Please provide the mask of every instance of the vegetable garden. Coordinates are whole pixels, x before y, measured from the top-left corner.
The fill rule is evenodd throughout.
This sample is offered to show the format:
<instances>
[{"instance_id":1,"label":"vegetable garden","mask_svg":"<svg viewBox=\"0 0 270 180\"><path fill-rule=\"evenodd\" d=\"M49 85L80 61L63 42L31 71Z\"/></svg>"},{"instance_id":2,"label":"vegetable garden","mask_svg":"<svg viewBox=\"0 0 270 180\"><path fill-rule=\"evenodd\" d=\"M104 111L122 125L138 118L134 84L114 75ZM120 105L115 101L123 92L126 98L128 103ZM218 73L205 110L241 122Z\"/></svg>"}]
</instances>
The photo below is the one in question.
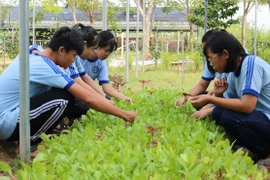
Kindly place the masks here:
<instances>
[{"instance_id":1,"label":"vegetable garden","mask_svg":"<svg viewBox=\"0 0 270 180\"><path fill-rule=\"evenodd\" d=\"M18 170L16 174L12 174L10 167L0 162L0 166L6 175L17 177L19 179L134 179L227 179L267 179L267 172L257 170L257 165L254 165L252 160L240 150L232 152L230 143L221 127L216 126L214 122L209 119L196 121L188 117L196 110L189 104L179 108L172 107L173 101L180 93L170 89L164 90L158 90L146 88L136 93L128 90L125 92L134 99L134 105L127 102L117 102L117 105L122 108L127 108L139 112L139 116L133 124L127 124L120 119L90 110L86 116L82 117L81 121L76 121L66 134L50 139L45 135L43 135L44 145L39 145L39 153L30 166L22 163L22 168Z\"/></svg>"}]
</instances>

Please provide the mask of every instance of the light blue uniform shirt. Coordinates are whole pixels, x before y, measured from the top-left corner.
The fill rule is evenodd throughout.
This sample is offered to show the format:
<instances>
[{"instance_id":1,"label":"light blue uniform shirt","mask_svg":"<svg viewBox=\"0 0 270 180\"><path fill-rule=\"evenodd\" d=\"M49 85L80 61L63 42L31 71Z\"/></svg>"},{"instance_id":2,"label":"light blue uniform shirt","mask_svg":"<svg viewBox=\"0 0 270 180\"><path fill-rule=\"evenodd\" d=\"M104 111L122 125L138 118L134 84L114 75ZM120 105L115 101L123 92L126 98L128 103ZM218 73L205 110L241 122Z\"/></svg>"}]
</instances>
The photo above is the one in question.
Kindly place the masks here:
<instances>
[{"instance_id":1,"label":"light blue uniform shirt","mask_svg":"<svg viewBox=\"0 0 270 180\"><path fill-rule=\"evenodd\" d=\"M270 65L265 61L260 58L253 55L247 55L243 60L237 72L235 73L231 73L229 74L228 83L229 83L228 94L232 93L233 94L237 94L238 98L242 99L243 94L250 94L256 96L258 99L257 103L255 107L255 110L260 111L264 113L270 118L270 104L269 106L270 100ZM230 94L229 97L231 98Z\"/></svg>"},{"instance_id":2,"label":"light blue uniform shirt","mask_svg":"<svg viewBox=\"0 0 270 180\"><path fill-rule=\"evenodd\" d=\"M15 128L18 121L19 113L19 91L19 55L14 60L5 70L0 77L0 140L4 140L9 138L13 133ZM74 82L64 71L51 60L46 57L35 54L29 54L29 72L30 98L48 91L52 87L64 89L68 89Z\"/></svg>"},{"instance_id":3,"label":"light blue uniform shirt","mask_svg":"<svg viewBox=\"0 0 270 180\"><path fill-rule=\"evenodd\" d=\"M216 72L216 73L209 72L211 71L208 69L207 63L205 63L203 72L202 77L203 80L207 81L211 81L215 79L216 78L221 79L219 78L223 78L227 76L226 73L224 73L220 74Z\"/></svg>"},{"instance_id":4,"label":"light blue uniform shirt","mask_svg":"<svg viewBox=\"0 0 270 180\"><path fill-rule=\"evenodd\" d=\"M85 60L81 59L79 55L78 54L75 58L75 62L74 62L65 70L68 75L69 73L70 77L72 77L74 79L81 76L81 77L85 75L86 73L84 68L82 64L80 63L87 60Z\"/></svg>"},{"instance_id":5,"label":"light blue uniform shirt","mask_svg":"<svg viewBox=\"0 0 270 180\"><path fill-rule=\"evenodd\" d=\"M100 85L105 84L109 84L108 69L106 62L106 60L102 60L98 59L91 61L93 60L86 59L88 60L81 60L81 64L82 64L85 70L86 74L87 74L94 80L98 79Z\"/></svg>"}]
</instances>

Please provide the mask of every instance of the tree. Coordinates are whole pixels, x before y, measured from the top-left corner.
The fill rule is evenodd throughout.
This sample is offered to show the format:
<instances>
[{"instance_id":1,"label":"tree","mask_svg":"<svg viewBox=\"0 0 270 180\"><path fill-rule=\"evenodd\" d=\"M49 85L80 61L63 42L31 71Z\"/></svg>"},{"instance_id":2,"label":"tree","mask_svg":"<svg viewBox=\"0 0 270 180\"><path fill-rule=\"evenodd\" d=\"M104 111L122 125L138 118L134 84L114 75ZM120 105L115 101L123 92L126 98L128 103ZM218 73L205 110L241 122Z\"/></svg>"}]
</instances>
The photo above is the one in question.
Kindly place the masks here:
<instances>
[{"instance_id":1,"label":"tree","mask_svg":"<svg viewBox=\"0 0 270 180\"><path fill-rule=\"evenodd\" d=\"M75 25L77 23L76 12L76 0L66 0L68 1L68 5L71 9L72 11L72 15L74 23Z\"/></svg>"},{"instance_id":2,"label":"tree","mask_svg":"<svg viewBox=\"0 0 270 180\"><path fill-rule=\"evenodd\" d=\"M10 29L12 29L11 22L10 23L10 18L6 16L10 16L10 11L8 10L14 6L11 4L15 4L15 0L14 2L6 3L5 3L0 0L0 27L4 26L4 24L5 26L7 22L4 21L8 18L9 18L8 21L8 25L6 26Z\"/></svg>"},{"instance_id":3,"label":"tree","mask_svg":"<svg viewBox=\"0 0 270 180\"><path fill-rule=\"evenodd\" d=\"M232 18L239 8L238 5L238 0L209 0L208 3L208 16L207 20L208 20L207 24L207 28L210 29L219 28L223 28L225 29L229 27L233 24L238 24L240 20ZM199 2L195 5L193 13L188 17L188 20L200 27L204 27L204 22L205 16L204 18L205 12L205 6L204 1L200 1L202 2Z\"/></svg>"},{"instance_id":4,"label":"tree","mask_svg":"<svg viewBox=\"0 0 270 180\"><path fill-rule=\"evenodd\" d=\"M246 45L246 28L247 20L247 16L250 11L254 6L255 5L254 1L248 0L243 0L243 9L244 7L243 11L242 24L242 30L241 41L243 46L245 47Z\"/></svg>"},{"instance_id":5,"label":"tree","mask_svg":"<svg viewBox=\"0 0 270 180\"><path fill-rule=\"evenodd\" d=\"M80 11L86 12L86 13L89 18L91 27L92 26L94 26L94 21L95 23L94 16L94 11L101 10L102 8L102 3L98 0L77 0L76 3L77 6L79 10L82 10Z\"/></svg>"},{"instance_id":6,"label":"tree","mask_svg":"<svg viewBox=\"0 0 270 180\"><path fill-rule=\"evenodd\" d=\"M37 13L35 18L36 22L42 21L43 20L43 16L48 13L51 13L52 15L56 15L63 11L63 7L61 7L58 5L58 1L56 0L42 0L40 1L35 1L35 6L40 6L41 8ZM57 20L57 17L56 18Z\"/></svg>"},{"instance_id":7,"label":"tree","mask_svg":"<svg viewBox=\"0 0 270 180\"><path fill-rule=\"evenodd\" d=\"M164 12L170 12L176 9L183 15L186 17L189 23L190 31L189 47L187 48L190 50L194 49L193 48L194 25L201 26L199 27L204 27L204 21L205 7L204 0L167 0L165 5L163 9ZM238 9L238 8L237 4L238 0L209 0L208 3L208 25L207 23L208 28L219 28L221 27L226 28L232 24L238 23L238 20L234 19L233 18L234 13L235 14Z\"/></svg>"},{"instance_id":8,"label":"tree","mask_svg":"<svg viewBox=\"0 0 270 180\"><path fill-rule=\"evenodd\" d=\"M146 53L146 59L147 59L151 58L150 47L150 40L152 32L151 27L153 14L155 10L156 4L159 4L160 2L161 1L154 0L150 0L146 3L147 5L147 9L145 13L143 10L143 2L144 1L140 0L140 6L138 5L137 0L134 0L134 1L139 9L140 15L143 17L141 18L145 18L145 31L146 29L145 36L145 42L146 50L145 55Z\"/></svg>"},{"instance_id":9,"label":"tree","mask_svg":"<svg viewBox=\"0 0 270 180\"><path fill-rule=\"evenodd\" d=\"M268 5L269 11L270 14L270 0L261 0L260 3L262 5L266 5L264 4Z\"/></svg>"},{"instance_id":10,"label":"tree","mask_svg":"<svg viewBox=\"0 0 270 180\"><path fill-rule=\"evenodd\" d=\"M93 26L94 26L95 22L95 12L100 11L98 12L102 12L102 0L67 0L68 6L71 7L73 16L73 20L75 24L77 22L75 10L77 8L81 11L86 13L89 18L90 25ZM108 1L108 24L110 24L114 30L118 28L117 24L115 20L115 13L119 11L122 8L118 6L115 3Z\"/></svg>"},{"instance_id":11,"label":"tree","mask_svg":"<svg viewBox=\"0 0 270 180\"><path fill-rule=\"evenodd\" d=\"M166 0L165 5L163 9L163 13L164 12L168 13L176 9L183 15L188 19L189 16L192 15L194 6L199 2L196 0ZM190 51L193 50L193 43L194 29L194 24L190 21L189 20L190 35L189 40L190 42L188 48Z\"/></svg>"}]
</instances>

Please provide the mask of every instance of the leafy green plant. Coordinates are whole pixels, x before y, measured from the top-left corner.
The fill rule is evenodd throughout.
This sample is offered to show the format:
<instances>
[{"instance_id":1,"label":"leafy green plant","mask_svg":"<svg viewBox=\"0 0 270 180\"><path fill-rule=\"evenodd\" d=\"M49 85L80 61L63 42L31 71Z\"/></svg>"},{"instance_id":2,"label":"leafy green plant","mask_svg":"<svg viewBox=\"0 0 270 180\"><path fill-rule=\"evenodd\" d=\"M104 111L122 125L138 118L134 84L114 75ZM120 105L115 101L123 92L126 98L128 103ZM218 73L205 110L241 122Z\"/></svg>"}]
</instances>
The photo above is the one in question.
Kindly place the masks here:
<instances>
[{"instance_id":1,"label":"leafy green plant","mask_svg":"<svg viewBox=\"0 0 270 180\"><path fill-rule=\"evenodd\" d=\"M6 56L7 58L12 59L13 59L18 55L19 51L19 33L17 29L13 29L12 31L8 30L0 30L0 44L1 50L4 50L5 48ZM5 56L1 53L0 51L0 56Z\"/></svg>"},{"instance_id":2,"label":"leafy green plant","mask_svg":"<svg viewBox=\"0 0 270 180\"><path fill-rule=\"evenodd\" d=\"M22 180L35 179L77 179L79 176L81 180L92 179L191 179L256 179L260 180L269 178L267 172L257 170L257 165L255 165L251 159L240 150L232 152L229 140L225 138L223 129L215 125L215 122L209 119L196 121L189 120L187 113L196 111L191 105L187 103L187 108L175 108L173 104L165 106L160 105L161 100L167 99L179 95L179 92L167 89L163 90L153 90L152 88L151 93L147 91L140 91L140 93L126 92L137 103L131 104L119 101L117 106L121 108L128 109L139 112L140 116L135 121L132 126L124 126L122 120L118 118L90 110L85 117L83 116L81 122L75 121L72 128L68 134L63 134L50 140L46 135L42 136L45 146L38 146L40 154L33 161L31 166L23 164L23 168L18 171L14 176L18 179Z\"/></svg>"},{"instance_id":3,"label":"leafy green plant","mask_svg":"<svg viewBox=\"0 0 270 180\"><path fill-rule=\"evenodd\" d=\"M161 56L161 58L163 65L164 69L166 70L170 69L171 65L171 62L179 60L178 59L178 58L176 54L177 53L162 52L160 58Z\"/></svg>"}]
</instances>

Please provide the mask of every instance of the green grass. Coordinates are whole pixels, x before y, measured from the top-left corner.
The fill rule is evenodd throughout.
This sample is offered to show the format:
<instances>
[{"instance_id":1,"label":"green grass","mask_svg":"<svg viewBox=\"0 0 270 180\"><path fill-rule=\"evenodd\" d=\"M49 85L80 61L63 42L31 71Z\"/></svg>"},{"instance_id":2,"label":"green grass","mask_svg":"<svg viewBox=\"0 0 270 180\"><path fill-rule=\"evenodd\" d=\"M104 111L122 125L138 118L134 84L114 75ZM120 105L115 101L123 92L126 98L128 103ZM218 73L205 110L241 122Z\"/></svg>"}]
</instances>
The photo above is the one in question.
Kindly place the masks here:
<instances>
[{"instance_id":1,"label":"green grass","mask_svg":"<svg viewBox=\"0 0 270 180\"><path fill-rule=\"evenodd\" d=\"M159 89L163 89L182 90L187 91L191 89L201 78L201 76L202 72L200 71L195 73L187 72L184 75L184 85L182 88L182 77L181 70L179 74L177 72L177 67L174 67L169 70L163 70L158 68L156 69L153 67L145 67L145 72L142 72L141 68L140 68L138 73L138 77L136 77L136 73L134 68L130 70L129 71L129 75L128 84L124 86L127 88L131 88L133 91L137 91L142 89L142 85L139 80L152 80L144 86L150 88ZM112 75L116 74L117 75L122 75L126 80L125 69L126 68L116 68L110 67L109 70L109 74Z\"/></svg>"}]
</instances>

